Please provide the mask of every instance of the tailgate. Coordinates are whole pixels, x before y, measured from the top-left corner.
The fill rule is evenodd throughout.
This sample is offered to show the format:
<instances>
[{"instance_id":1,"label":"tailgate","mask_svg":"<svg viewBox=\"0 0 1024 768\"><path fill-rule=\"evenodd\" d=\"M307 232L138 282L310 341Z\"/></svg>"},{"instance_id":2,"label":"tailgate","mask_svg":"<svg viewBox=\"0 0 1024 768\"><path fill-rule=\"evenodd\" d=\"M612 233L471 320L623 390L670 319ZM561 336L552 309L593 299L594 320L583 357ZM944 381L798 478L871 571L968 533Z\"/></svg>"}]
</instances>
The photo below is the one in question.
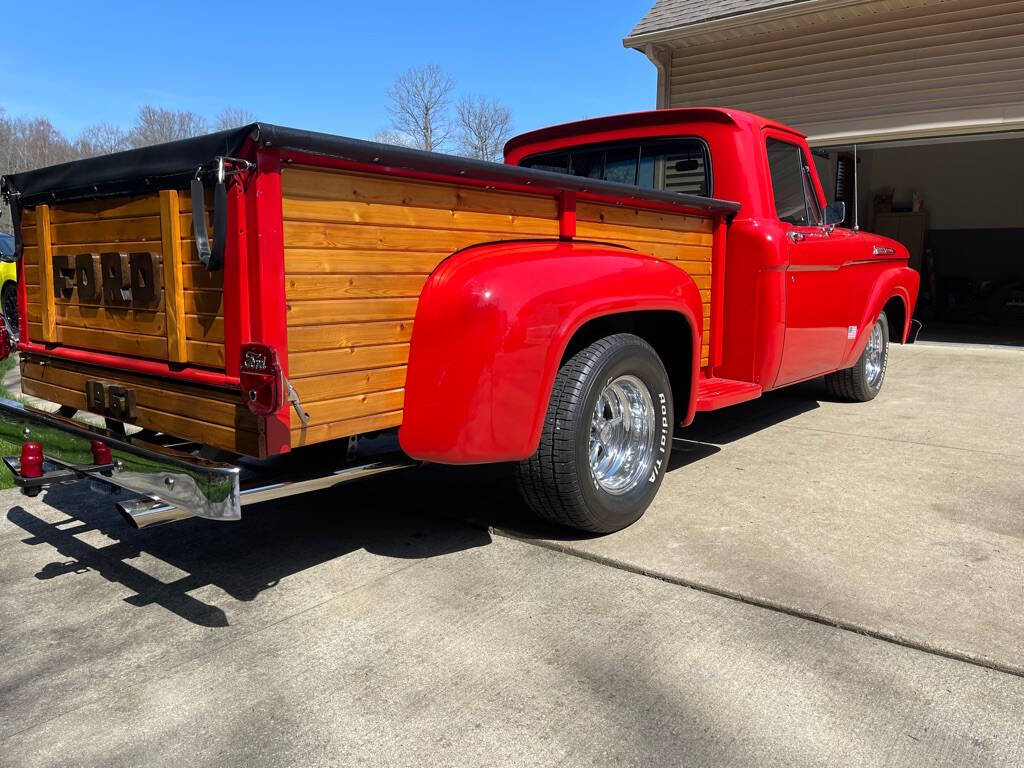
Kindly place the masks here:
<instances>
[{"instance_id":1,"label":"tailgate","mask_svg":"<svg viewBox=\"0 0 1024 768\"><path fill-rule=\"evenodd\" d=\"M209 273L199 261L192 235L191 199L187 191L167 190L144 195L114 197L100 200L29 207L21 211L21 237L24 246L22 280L26 292L27 340L224 370L223 272Z\"/></svg>"},{"instance_id":2,"label":"tailgate","mask_svg":"<svg viewBox=\"0 0 1024 768\"><path fill-rule=\"evenodd\" d=\"M166 190L145 194L26 207L21 210L22 264L21 283L25 301L21 362L22 388L26 394L231 452L258 457L266 452L257 421L242 401L237 386L224 386L231 378L225 375L224 270L210 272L200 261L192 233L191 199L188 190ZM148 375L139 364L148 361L164 367L163 375ZM207 228L213 238L209 199L206 206Z\"/></svg>"}]
</instances>

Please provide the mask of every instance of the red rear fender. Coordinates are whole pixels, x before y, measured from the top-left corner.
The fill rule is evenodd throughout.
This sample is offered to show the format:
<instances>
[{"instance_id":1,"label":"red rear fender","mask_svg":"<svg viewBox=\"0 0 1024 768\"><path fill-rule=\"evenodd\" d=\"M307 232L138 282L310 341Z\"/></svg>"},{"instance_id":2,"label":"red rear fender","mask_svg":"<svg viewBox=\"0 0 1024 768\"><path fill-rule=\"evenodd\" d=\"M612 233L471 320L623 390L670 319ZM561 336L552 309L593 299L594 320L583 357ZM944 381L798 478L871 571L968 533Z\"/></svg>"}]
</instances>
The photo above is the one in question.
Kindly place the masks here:
<instances>
[{"instance_id":1,"label":"red rear fender","mask_svg":"<svg viewBox=\"0 0 1024 768\"><path fill-rule=\"evenodd\" d=\"M402 448L414 458L445 463L477 463L522 460L536 451L554 379L569 340L582 325L600 316L648 310L673 311L683 315L692 331L689 349L699 350L702 318L700 293L690 276L671 264L630 250L608 245L576 242L519 242L478 246L457 253L442 263L429 278L420 297L413 329L403 419L399 435ZM690 393L696 391L697 357L692 364ZM680 417L692 410L692 405L680 403L675 406Z\"/></svg>"}]
</instances>

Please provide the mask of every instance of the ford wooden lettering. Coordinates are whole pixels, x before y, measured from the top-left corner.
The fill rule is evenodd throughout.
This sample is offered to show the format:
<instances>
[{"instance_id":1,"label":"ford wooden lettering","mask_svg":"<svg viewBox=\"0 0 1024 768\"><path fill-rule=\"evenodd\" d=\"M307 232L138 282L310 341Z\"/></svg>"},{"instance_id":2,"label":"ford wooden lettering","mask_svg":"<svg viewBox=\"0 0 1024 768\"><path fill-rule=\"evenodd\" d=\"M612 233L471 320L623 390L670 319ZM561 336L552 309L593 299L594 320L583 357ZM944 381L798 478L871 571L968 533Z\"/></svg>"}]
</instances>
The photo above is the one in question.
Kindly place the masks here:
<instances>
[{"instance_id":1,"label":"ford wooden lettering","mask_svg":"<svg viewBox=\"0 0 1024 768\"><path fill-rule=\"evenodd\" d=\"M138 526L193 516L238 520L242 505L416 464L508 462L515 466L525 501L540 515L558 523L596 532L619 529L641 516L664 478L673 437L700 412L748 400L774 388L823 375L836 396L865 402L877 394L885 377L888 343L910 341L918 281L900 244L844 226L842 205L827 206L804 136L784 125L731 109L679 109L595 119L535 131L509 141L503 166L263 124L5 177L2 189L14 215L18 256L22 385L25 393L63 406L58 415L3 402L3 437L25 449L4 459L26 493L83 476L122 488L119 509ZM108 429L89 428L71 417L78 410L105 416ZM307 458L295 461L270 460L289 451Z\"/></svg>"}]
</instances>

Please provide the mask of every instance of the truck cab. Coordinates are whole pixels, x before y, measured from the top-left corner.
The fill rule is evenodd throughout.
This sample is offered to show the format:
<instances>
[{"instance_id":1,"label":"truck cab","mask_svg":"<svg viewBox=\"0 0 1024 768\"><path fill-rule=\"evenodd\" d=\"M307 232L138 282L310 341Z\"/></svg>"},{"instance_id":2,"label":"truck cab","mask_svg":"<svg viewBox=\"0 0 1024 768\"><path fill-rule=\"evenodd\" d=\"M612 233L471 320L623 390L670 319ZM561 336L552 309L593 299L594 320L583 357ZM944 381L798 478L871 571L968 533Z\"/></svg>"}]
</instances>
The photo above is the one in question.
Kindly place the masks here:
<instances>
[{"instance_id":1,"label":"truck cab","mask_svg":"<svg viewBox=\"0 0 1024 768\"><path fill-rule=\"evenodd\" d=\"M746 382L750 387L704 385L705 393L718 389L722 394L699 397L698 411L721 407L775 388L853 366L869 342L876 317L884 309L890 339L902 343L911 332L911 318L918 285L918 274L907 267L908 251L895 241L851 228L840 206L828 206L805 135L787 126L737 109L681 108L599 118L545 128L515 137L505 147L505 163L655 189L732 200L741 206L728 225L721 301L717 303L719 331L708 366L702 367L701 380Z\"/></svg>"}]
</instances>

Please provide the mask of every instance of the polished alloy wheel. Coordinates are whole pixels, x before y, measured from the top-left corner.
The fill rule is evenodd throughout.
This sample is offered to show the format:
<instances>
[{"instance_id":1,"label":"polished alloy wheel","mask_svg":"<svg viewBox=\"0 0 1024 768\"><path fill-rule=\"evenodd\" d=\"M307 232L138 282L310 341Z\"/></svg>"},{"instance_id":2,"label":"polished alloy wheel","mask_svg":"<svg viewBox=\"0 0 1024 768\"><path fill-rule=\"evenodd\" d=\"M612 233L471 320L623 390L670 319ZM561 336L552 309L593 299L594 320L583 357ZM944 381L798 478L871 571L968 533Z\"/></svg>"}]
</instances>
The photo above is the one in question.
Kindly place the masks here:
<instances>
[{"instance_id":1,"label":"polished alloy wheel","mask_svg":"<svg viewBox=\"0 0 1024 768\"><path fill-rule=\"evenodd\" d=\"M634 488L651 469L656 435L656 416L653 401L647 386L635 376L625 375L610 382L600 393L592 419L589 447L590 466L595 481L606 492L617 495L625 493Z\"/></svg>"},{"instance_id":2,"label":"polished alloy wheel","mask_svg":"<svg viewBox=\"0 0 1024 768\"><path fill-rule=\"evenodd\" d=\"M879 388L884 370L884 358L885 348L882 323L877 321L872 330L865 352L865 376L868 386L874 390Z\"/></svg>"}]
</instances>

